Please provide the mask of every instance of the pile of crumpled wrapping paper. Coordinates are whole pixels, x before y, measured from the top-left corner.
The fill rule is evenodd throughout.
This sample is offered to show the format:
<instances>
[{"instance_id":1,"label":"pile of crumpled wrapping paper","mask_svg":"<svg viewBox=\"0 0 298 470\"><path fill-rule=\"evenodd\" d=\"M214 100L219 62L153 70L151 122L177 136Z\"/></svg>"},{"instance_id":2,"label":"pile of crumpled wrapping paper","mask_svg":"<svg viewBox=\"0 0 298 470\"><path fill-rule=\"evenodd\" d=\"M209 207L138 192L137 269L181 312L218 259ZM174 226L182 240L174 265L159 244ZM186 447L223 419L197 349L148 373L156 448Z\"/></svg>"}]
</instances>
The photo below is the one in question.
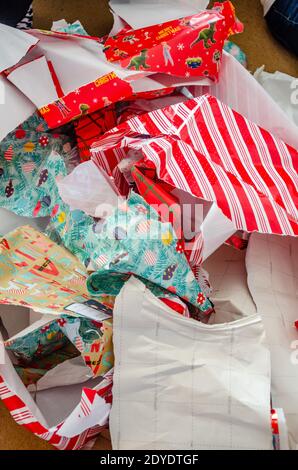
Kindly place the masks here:
<instances>
[{"instance_id":1,"label":"pile of crumpled wrapping paper","mask_svg":"<svg viewBox=\"0 0 298 470\"><path fill-rule=\"evenodd\" d=\"M34 29L23 31L0 24L0 204L1 210L0 239L0 396L15 421L59 449L81 449L109 426L113 449L294 449L298 444L298 209L298 134L296 126L245 67L224 50L230 37L244 29L229 1L220 2L205 11L208 1L177 1L174 9L164 2L120 4L112 1L115 23L109 37L90 37L79 22L69 25L64 21L55 22L51 32Z\"/></svg>"}]
</instances>

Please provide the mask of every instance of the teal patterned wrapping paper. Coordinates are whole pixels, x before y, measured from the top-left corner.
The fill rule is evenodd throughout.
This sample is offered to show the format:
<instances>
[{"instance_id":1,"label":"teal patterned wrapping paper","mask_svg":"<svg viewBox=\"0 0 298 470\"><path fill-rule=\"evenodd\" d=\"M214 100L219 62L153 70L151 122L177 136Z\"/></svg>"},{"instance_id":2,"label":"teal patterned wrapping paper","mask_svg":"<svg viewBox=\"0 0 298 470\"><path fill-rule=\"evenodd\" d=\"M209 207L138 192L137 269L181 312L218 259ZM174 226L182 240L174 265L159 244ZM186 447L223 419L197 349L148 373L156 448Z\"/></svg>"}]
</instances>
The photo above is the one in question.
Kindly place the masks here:
<instances>
[{"instance_id":1,"label":"teal patterned wrapping paper","mask_svg":"<svg viewBox=\"0 0 298 470\"><path fill-rule=\"evenodd\" d=\"M72 210L60 197L56 181L67 174L73 157L71 137L60 133L54 133L47 131L44 121L35 114L21 126L6 137L0 144L0 206L27 217L50 216L51 220L47 233L55 242L62 244L83 262L86 267L92 261L98 268L97 272L90 277L88 282L89 292L94 295L103 290L104 283L117 294L124 282L114 274L133 274L180 297L207 314L213 310L212 305L202 291L180 247L179 242L170 223L162 223L157 214L139 195L132 193L127 202L115 210L114 214L107 219L101 232L97 233L96 220L79 210Z\"/></svg>"},{"instance_id":2,"label":"teal patterned wrapping paper","mask_svg":"<svg viewBox=\"0 0 298 470\"><path fill-rule=\"evenodd\" d=\"M128 274L134 274L167 290L199 308L200 310L209 314L213 307L211 303L203 293L189 265L171 224L160 221L157 212L145 202L143 198L132 191L130 197L115 210L114 214L108 217L99 234L96 249L93 253L92 260L99 269L88 278L87 285L90 294L96 295L97 289L100 290L107 279L107 274L114 273L108 278L117 292L122 280L115 273Z\"/></svg>"}]
</instances>

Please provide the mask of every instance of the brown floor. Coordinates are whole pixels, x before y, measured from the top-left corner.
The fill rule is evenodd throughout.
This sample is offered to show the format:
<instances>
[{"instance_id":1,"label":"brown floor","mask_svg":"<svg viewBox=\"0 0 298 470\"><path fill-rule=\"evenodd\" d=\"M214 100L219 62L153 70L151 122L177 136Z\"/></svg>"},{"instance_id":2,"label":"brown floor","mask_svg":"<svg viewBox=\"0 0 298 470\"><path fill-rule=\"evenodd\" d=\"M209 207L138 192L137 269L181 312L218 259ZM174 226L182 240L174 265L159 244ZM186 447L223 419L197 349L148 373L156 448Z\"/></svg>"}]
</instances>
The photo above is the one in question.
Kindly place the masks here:
<instances>
[{"instance_id":1,"label":"brown floor","mask_svg":"<svg viewBox=\"0 0 298 470\"><path fill-rule=\"evenodd\" d=\"M258 67L265 64L267 71L272 72L278 70L297 77L298 75L298 62L296 57L288 52L276 41L271 36L263 17L263 11L260 0L233 0L236 9L237 15L245 25L245 32L232 38L248 54L249 68L252 72ZM34 0L34 19L35 27L50 29L53 20L64 18L69 21L73 21L79 18L86 29L92 35L102 35L108 32L112 24L112 19L107 6L109 1L105 0L67 0ZM99 14L95 14L98 10Z\"/></svg>"},{"instance_id":2,"label":"brown floor","mask_svg":"<svg viewBox=\"0 0 298 470\"><path fill-rule=\"evenodd\" d=\"M257 67L266 64L266 70L273 72L277 70L298 77L298 63L297 58L289 53L272 38L263 18L260 0L234 0L238 17L245 23L245 32L241 35L234 37L235 42L241 46L248 56L249 69L254 72ZM100 35L108 32L111 25L111 17L108 12L106 0L87 0L83 2L77 0L34 0L35 11L34 16L35 27L47 29L51 26L52 20L64 18L70 21L80 18L82 23L91 35ZM49 445L35 437L25 429L15 424L2 404L0 402L0 450L11 450L32 449L37 450L54 449ZM110 449L110 443L106 436L98 438L94 449Z\"/></svg>"},{"instance_id":3,"label":"brown floor","mask_svg":"<svg viewBox=\"0 0 298 470\"><path fill-rule=\"evenodd\" d=\"M16 424L12 419L9 413L1 401L0 402L0 450L56 450L51 445L36 437L30 432L23 427ZM111 448L108 430L97 439L94 449L95 450L110 450Z\"/></svg>"},{"instance_id":4,"label":"brown floor","mask_svg":"<svg viewBox=\"0 0 298 470\"><path fill-rule=\"evenodd\" d=\"M232 0L239 18L245 24L245 30L243 34L237 35L231 38L235 42L245 51L248 57L248 66L249 70L254 72L260 66L265 65L268 72L274 72L278 70L298 78L298 61L297 57L289 52L272 37L263 16L263 11L260 0Z\"/></svg>"}]
</instances>

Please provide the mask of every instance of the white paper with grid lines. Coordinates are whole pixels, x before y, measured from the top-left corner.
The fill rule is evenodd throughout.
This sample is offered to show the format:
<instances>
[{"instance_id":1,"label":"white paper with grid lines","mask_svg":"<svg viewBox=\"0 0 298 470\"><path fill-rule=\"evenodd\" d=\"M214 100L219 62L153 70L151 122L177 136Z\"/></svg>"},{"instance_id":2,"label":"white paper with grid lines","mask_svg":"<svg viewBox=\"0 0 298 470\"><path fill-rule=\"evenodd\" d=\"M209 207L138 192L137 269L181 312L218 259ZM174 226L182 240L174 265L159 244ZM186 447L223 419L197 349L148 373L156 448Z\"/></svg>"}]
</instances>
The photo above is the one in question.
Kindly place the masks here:
<instances>
[{"instance_id":1,"label":"white paper with grid lines","mask_svg":"<svg viewBox=\"0 0 298 470\"><path fill-rule=\"evenodd\" d=\"M231 246L224 244L214 252L203 264L204 269L209 273L209 281L212 288L212 293L210 297L215 306L215 311L208 323L224 323L239 319L244 316L248 316L257 313L256 307L247 285L247 275L245 263L246 257L246 250L238 250Z\"/></svg>"},{"instance_id":2,"label":"white paper with grid lines","mask_svg":"<svg viewBox=\"0 0 298 470\"><path fill-rule=\"evenodd\" d=\"M110 417L110 426L113 448L119 450L132 449L272 449L272 442L270 416L270 358L268 349L264 345L264 329L259 315L252 315L232 323L208 326L193 320L182 317L162 303L138 280L131 278L125 285L117 298L114 313L114 332L115 366L112 409Z\"/></svg>"},{"instance_id":3,"label":"white paper with grid lines","mask_svg":"<svg viewBox=\"0 0 298 470\"><path fill-rule=\"evenodd\" d=\"M287 423L290 445L292 449L298 449L298 332L293 323L298 320L298 238L273 236L268 236L255 233L251 235L246 258L246 262L248 277L248 286L256 304L258 312L262 317L271 354L272 382L272 400L274 408L283 408Z\"/></svg>"}]
</instances>

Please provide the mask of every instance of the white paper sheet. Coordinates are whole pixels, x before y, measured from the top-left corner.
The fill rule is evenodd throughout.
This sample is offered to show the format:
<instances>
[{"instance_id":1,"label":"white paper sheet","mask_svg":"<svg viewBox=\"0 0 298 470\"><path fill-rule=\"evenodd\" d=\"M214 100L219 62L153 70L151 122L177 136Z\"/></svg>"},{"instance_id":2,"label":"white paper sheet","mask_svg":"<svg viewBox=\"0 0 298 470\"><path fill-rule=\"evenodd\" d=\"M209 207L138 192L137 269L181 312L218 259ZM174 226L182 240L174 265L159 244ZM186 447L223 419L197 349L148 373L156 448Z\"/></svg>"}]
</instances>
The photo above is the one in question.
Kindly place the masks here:
<instances>
[{"instance_id":1,"label":"white paper sheet","mask_svg":"<svg viewBox=\"0 0 298 470\"><path fill-rule=\"evenodd\" d=\"M40 231L44 231L49 222L49 217L41 217L33 218L20 216L4 208L0 208L0 235L3 236L13 230L21 226L25 225L29 225L35 228Z\"/></svg>"},{"instance_id":2,"label":"white paper sheet","mask_svg":"<svg viewBox=\"0 0 298 470\"><path fill-rule=\"evenodd\" d=\"M86 382L92 378L92 372L90 368L85 365L84 359L80 356L67 360L50 370L36 383L28 386L28 391L34 394L46 390L57 387L62 387L72 385L80 384ZM74 407L76 404L74 402Z\"/></svg>"},{"instance_id":3,"label":"white paper sheet","mask_svg":"<svg viewBox=\"0 0 298 470\"><path fill-rule=\"evenodd\" d=\"M35 395L35 401L40 410L46 418L49 427L53 427L65 420L67 421L80 402L83 387L92 388L103 379L101 378L91 379L81 384L78 383L66 386L60 386L40 391ZM64 437L71 437L80 433L81 431L79 424L80 417L77 413L77 419L76 423L72 418L68 430L68 436Z\"/></svg>"},{"instance_id":4,"label":"white paper sheet","mask_svg":"<svg viewBox=\"0 0 298 470\"><path fill-rule=\"evenodd\" d=\"M0 23L0 42L1 46L0 63L0 73L18 63L22 57L26 55L27 51L37 43L38 39L25 32L15 28L8 26L4 24Z\"/></svg>"},{"instance_id":5,"label":"white paper sheet","mask_svg":"<svg viewBox=\"0 0 298 470\"><path fill-rule=\"evenodd\" d=\"M245 316L254 315L257 311L252 297L249 291L247 283L247 275L245 262L246 256L246 251L237 250L231 246L227 245L222 245L219 249L208 258L203 264L204 269L209 273L209 280L212 287L212 293L210 297L215 306L215 313L209 323L224 323L239 319Z\"/></svg>"},{"instance_id":6,"label":"white paper sheet","mask_svg":"<svg viewBox=\"0 0 298 470\"><path fill-rule=\"evenodd\" d=\"M4 139L8 133L14 130L19 125L31 116L34 112L36 108L31 101L27 98L13 85L3 76L0 75L0 141ZM1 231L2 220L0 226L0 233Z\"/></svg>"},{"instance_id":7,"label":"white paper sheet","mask_svg":"<svg viewBox=\"0 0 298 470\"><path fill-rule=\"evenodd\" d=\"M279 449L277 450L290 450L289 445L289 439L287 426L285 417L283 409L279 408L278 407L275 411L277 418L278 422L279 438Z\"/></svg>"},{"instance_id":8,"label":"white paper sheet","mask_svg":"<svg viewBox=\"0 0 298 470\"><path fill-rule=\"evenodd\" d=\"M251 235L249 242L246 261L248 277L248 286L257 307L258 313L262 315L268 343L270 348L272 365L272 402L274 408L283 408L286 418L291 449L298 449L298 331L293 324L298 318L298 238L268 236L255 233Z\"/></svg>"},{"instance_id":9,"label":"white paper sheet","mask_svg":"<svg viewBox=\"0 0 298 470\"><path fill-rule=\"evenodd\" d=\"M82 411L80 406L77 407L68 418L66 422L62 425L58 432L58 435L69 437L73 436L73 423L77 424L76 425L76 431L80 433L95 426L100 425L101 426L106 424L110 413L111 405L105 402L104 399L97 395L96 395L91 407L89 415L83 417Z\"/></svg>"},{"instance_id":10,"label":"white paper sheet","mask_svg":"<svg viewBox=\"0 0 298 470\"><path fill-rule=\"evenodd\" d=\"M60 195L63 201L70 206L72 210L77 209L84 211L87 214L99 218L105 218L111 214L117 206L119 196L116 188L109 177L99 170L92 160L79 164L69 175L57 182Z\"/></svg>"},{"instance_id":11,"label":"white paper sheet","mask_svg":"<svg viewBox=\"0 0 298 470\"><path fill-rule=\"evenodd\" d=\"M46 420L40 411L38 407L31 396L28 392L25 386L20 379L12 364L9 355L5 350L5 356L3 365L0 362L0 376L4 379L6 384L8 384L10 390L12 390L26 405L30 411L42 425L47 426ZM4 399L7 395L2 395L1 398ZM2 341L2 337L0 332L0 341ZM10 397L12 395L8 392Z\"/></svg>"},{"instance_id":12,"label":"white paper sheet","mask_svg":"<svg viewBox=\"0 0 298 470\"><path fill-rule=\"evenodd\" d=\"M96 41L87 38L75 37L70 37L62 39L54 36L46 35L42 34L37 31L33 31L34 35L40 40L35 49L42 55L45 55L47 59L51 61L64 94L69 93L95 80L99 77L114 71L120 79L133 76L136 72L126 70L114 64L108 62L103 51L103 46Z\"/></svg>"},{"instance_id":13,"label":"white paper sheet","mask_svg":"<svg viewBox=\"0 0 298 470\"><path fill-rule=\"evenodd\" d=\"M150 0L152 1L144 0L111 0L110 5L114 12L118 15L131 26L136 29L164 22L197 13L207 7L209 0L174 0Z\"/></svg>"},{"instance_id":14,"label":"white paper sheet","mask_svg":"<svg viewBox=\"0 0 298 470\"><path fill-rule=\"evenodd\" d=\"M114 20L113 26L108 36L113 36L117 34L118 32L127 27L128 27L127 23L118 15L114 12L112 12Z\"/></svg>"},{"instance_id":15,"label":"white paper sheet","mask_svg":"<svg viewBox=\"0 0 298 470\"><path fill-rule=\"evenodd\" d=\"M277 71L274 73L269 73L265 71L263 66L256 70L254 76L266 91L292 121L297 127L298 125L298 79L287 74ZM297 74L298 72L298 63L297 65ZM296 131L298 132L298 126Z\"/></svg>"},{"instance_id":16,"label":"white paper sheet","mask_svg":"<svg viewBox=\"0 0 298 470\"><path fill-rule=\"evenodd\" d=\"M31 395L20 379L13 366L7 352L5 351L4 363L0 365L0 376L5 381L1 383L0 393L2 400L15 395L26 405L18 408L11 413L16 421L34 425L31 432L41 428L36 428L36 420L47 429L49 433L58 431L55 426L65 420L64 424L68 433L63 437L73 437L88 429L96 425L106 423L107 418L110 405L106 406L105 400L97 400L97 396L91 404L89 408L89 401L85 402L88 408L88 413L82 413L82 400L85 392L82 388L91 389L97 389L102 381L102 377L90 379L83 383L55 387L40 391ZM58 434L63 436L61 427ZM63 375L59 374L60 379L63 380ZM0 344L3 339L0 333ZM54 370L50 373L55 375ZM65 381L69 380L69 375ZM97 406L95 410L94 402Z\"/></svg>"},{"instance_id":17,"label":"white paper sheet","mask_svg":"<svg viewBox=\"0 0 298 470\"><path fill-rule=\"evenodd\" d=\"M203 235L204 241L203 256L203 260L205 260L235 232L235 228L233 223L226 217L216 204L212 204L212 205L207 215L202 224L201 229Z\"/></svg>"},{"instance_id":18,"label":"white paper sheet","mask_svg":"<svg viewBox=\"0 0 298 470\"><path fill-rule=\"evenodd\" d=\"M197 233L201 232L203 236L203 243L202 260L204 261L222 245L231 235L235 233L235 227L231 220L227 218L215 203L211 203L200 199L187 192L177 189L173 189L172 194L178 199L183 211L183 208L188 208L192 215L191 220L191 227L194 227ZM183 215L183 234L187 234L188 228L184 223L188 218L189 214L185 215L185 219ZM193 234L188 238L192 239L194 235Z\"/></svg>"},{"instance_id":19,"label":"white paper sheet","mask_svg":"<svg viewBox=\"0 0 298 470\"><path fill-rule=\"evenodd\" d=\"M259 315L253 315L228 324L208 325L180 316L162 303L135 278L130 278L117 297L114 312L114 339L115 365L112 407L110 417L110 427L113 449L117 450L132 449L185 449L272 449L270 406L270 354L264 343L264 329Z\"/></svg>"},{"instance_id":20,"label":"white paper sheet","mask_svg":"<svg viewBox=\"0 0 298 470\"><path fill-rule=\"evenodd\" d=\"M271 7L275 1L276 0L260 0L262 5L263 5L264 11L264 16L266 15Z\"/></svg>"},{"instance_id":21,"label":"white paper sheet","mask_svg":"<svg viewBox=\"0 0 298 470\"><path fill-rule=\"evenodd\" d=\"M39 109L51 102L52 102L59 98L50 72L45 56L43 56L22 65L13 70L7 77L10 82L11 82L31 100L36 106Z\"/></svg>"},{"instance_id":22,"label":"white paper sheet","mask_svg":"<svg viewBox=\"0 0 298 470\"><path fill-rule=\"evenodd\" d=\"M4 327L7 331L9 336L13 337L12 336L18 333L23 329L27 327L29 323L29 309L25 307L13 305L8 305L0 304L0 318L2 319Z\"/></svg>"}]
</instances>

